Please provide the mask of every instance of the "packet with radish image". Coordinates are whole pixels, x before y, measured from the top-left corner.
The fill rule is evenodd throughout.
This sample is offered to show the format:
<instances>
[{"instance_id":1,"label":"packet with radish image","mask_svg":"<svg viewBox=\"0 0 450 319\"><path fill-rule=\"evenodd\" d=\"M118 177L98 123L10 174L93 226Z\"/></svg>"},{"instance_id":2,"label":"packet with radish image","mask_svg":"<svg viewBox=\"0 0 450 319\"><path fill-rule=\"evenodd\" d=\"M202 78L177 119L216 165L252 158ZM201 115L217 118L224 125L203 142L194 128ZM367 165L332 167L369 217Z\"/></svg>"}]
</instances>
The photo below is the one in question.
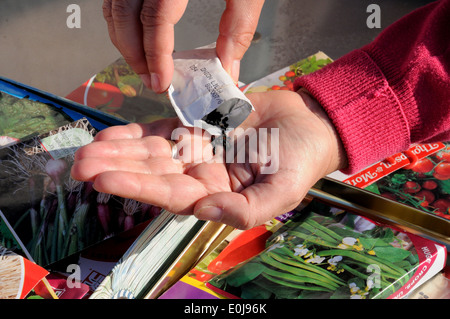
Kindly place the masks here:
<instances>
[{"instance_id":1,"label":"packet with radish image","mask_svg":"<svg viewBox=\"0 0 450 319\"><path fill-rule=\"evenodd\" d=\"M173 54L174 64L174 74L172 83L168 90L168 97L181 122L188 127L200 127L215 135L223 135L240 125L247 117L253 109L252 104L245 95L237 86L225 70L216 54L215 44L214 44L192 50L176 52Z\"/></svg>"}]
</instances>

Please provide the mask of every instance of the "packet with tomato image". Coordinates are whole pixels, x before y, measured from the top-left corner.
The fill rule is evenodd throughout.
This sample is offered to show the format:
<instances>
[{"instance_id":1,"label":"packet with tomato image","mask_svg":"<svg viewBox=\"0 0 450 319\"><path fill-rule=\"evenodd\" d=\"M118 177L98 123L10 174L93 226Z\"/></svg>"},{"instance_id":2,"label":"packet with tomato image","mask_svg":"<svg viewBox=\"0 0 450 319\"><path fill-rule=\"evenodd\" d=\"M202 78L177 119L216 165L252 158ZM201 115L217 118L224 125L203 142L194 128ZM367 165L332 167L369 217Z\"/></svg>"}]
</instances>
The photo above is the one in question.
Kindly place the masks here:
<instances>
[{"instance_id":1,"label":"packet with tomato image","mask_svg":"<svg viewBox=\"0 0 450 319\"><path fill-rule=\"evenodd\" d=\"M450 142L434 143L436 152L429 153L424 156L419 156L411 163L389 174L378 179L370 186L367 189L395 201L405 204L434 215L450 220Z\"/></svg>"},{"instance_id":2,"label":"packet with tomato image","mask_svg":"<svg viewBox=\"0 0 450 319\"><path fill-rule=\"evenodd\" d=\"M174 64L174 74L172 83L168 90L168 97L176 113L184 125L190 127L200 127L207 130L213 135L222 135L234 129L244 121L253 109L252 104L224 69L216 53L214 44L192 50L176 52L173 54Z\"/></svg>"},{"instance_id":3,"label":"packet with tomato image","mask_svg":"<svg viewBox=\"0 0 450 319\"><path fill-rule=\"evenodd\" d=\"M67 95L66 98L75 102L94 108L102 109L106 109L110 111L114 111L120 108L124 101L125 96L118 87L109 83L105 83L94 81L95 77L94 75L93 77L84 83L79 87Z\"/></svg>"},{"instance_id":4,"label":"packet with tomato image","mask_svg":"<svg viewBox=\"0 0 450 319\"><path fill-rule=\"evenodd\" d=\"M402 168L408 168L413 169L420 173L423 173L432 169L432 165L427 157L446 147L444 143L438 142L439 143L419 144L413 145L406 151L395 154L384 160L378 162L370 166L355 174L344 179L343 182L360 188L364 188L370 185L384 177Z\"/></svg>"}]
</instances>

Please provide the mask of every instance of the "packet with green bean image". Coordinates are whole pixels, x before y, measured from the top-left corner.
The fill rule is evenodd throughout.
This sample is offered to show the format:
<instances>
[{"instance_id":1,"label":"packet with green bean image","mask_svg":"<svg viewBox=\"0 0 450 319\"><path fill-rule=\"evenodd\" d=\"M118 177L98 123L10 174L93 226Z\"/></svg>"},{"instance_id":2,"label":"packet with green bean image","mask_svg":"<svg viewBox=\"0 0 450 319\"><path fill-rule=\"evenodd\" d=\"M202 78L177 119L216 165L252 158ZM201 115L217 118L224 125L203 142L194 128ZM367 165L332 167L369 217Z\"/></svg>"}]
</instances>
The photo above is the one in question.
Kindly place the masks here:
<instances>
[{"instance_id":1,"label":"packet with green bean image","mask_svg":"<svg viewBox=\"0 0 450 319\"><path fill-rule=\"evenodd\" d=\"M445 267L446 248L430 240L406 233L400 232L388 227L376 224L365 218L313 201L278 230L267 241L266 249L256 256L213 278L206 285L213 291L227 298L258 299L375 299L392 299L403 298Z\"/></svg>"},{"instance_id":2,"label":"packet with green bean image","mask_svg":"<svg viewBox=\"0 0 450 319\"><path fill-rule=\"evenodd\" d=\"M247 117L253 109L251 102L233 81L229 74L225 71L216 53L215 44L187 51L174 52L173 56L174 62L174 74L172 83L168 90L168 97L183 125L190 127L196 126L207 130L211 135L223 135L240 125Z\"/></svg>"}]
</instances>

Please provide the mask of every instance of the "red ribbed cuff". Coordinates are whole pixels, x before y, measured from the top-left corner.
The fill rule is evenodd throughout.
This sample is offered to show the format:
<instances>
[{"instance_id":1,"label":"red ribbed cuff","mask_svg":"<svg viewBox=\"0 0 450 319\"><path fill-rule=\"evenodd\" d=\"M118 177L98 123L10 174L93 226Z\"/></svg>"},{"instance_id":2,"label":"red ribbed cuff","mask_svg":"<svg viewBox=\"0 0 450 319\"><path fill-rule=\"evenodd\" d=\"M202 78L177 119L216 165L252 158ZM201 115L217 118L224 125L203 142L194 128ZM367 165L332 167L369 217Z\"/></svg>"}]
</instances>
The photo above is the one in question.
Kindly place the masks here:
<instances>
[{"instance_id":1,"label":"red ribbed cuff","mask_svg":"<svg viewBox=\"0 0 450 319\"><path fill-rule=\"evenodd\" d=\"M311 94L322 106L337 130L345 149L348 161L348 167L342 171L349 174L354 173L375 162L405 149L410 145L410 137L407 119L395 94L392 90L383 74L374 61L363 50L355 50L320 70L308 75L297 78L294 84L295 90L303 87L308 90Z\"/></svg>"}]
</instances>

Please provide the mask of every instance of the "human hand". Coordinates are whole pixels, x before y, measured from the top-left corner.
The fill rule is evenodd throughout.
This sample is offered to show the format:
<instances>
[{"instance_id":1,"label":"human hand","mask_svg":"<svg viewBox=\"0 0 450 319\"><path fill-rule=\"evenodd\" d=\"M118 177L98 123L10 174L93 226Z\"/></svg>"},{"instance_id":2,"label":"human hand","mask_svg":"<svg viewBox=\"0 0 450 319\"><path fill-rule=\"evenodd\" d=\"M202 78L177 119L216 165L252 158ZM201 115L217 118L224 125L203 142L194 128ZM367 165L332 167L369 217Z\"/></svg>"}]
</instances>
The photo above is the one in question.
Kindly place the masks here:
<instances>
[{"instance_id":1,"label":"human hand","mask_svg":"<svg viewBox=\"0 0 450 319\"><path fill-rule=\"evenodd\" d=\"M171 139L172 131L178 127L178 119L167 119L147 124L133 124L108 128L98 133L94 142L79 149L76 154L72 172L73 178L84 181L92 181L96 191L109 193L155 205L177 214L193 214L200 219L211 220L231 225L237 228L246 229L263 223L296 207L313 184L322 177L346 166L346 159L338 136L326 115L317 102L305 94L286 91L271 91L263 93L255 93L247 95L257 110L252 112L239 128L246 132L251 131L258 132L257 138L263 138L261 129L267 128L269 133L278 128L278 140L273 140L270 146L271 164L276 163L276 170L269 173L264 173L265 161L209 161L204 157L203 161L174 160L171 156L171 148L166 139ZM185 135L181 140L194 142L199 136ZM209 146L209 140L202 137L203 147ZM247 147L247 155L253 151ZM203 156L209 152L203 152Z\"/></svg>"},{"instance_id":2,"label":"human hand","mask_svg":"<svg viewBox=\"0 0 450 319\"><path fill-rule=\"evenodd\" d=\"M111 40L134 71L140 75L145 85L158 93L165 92L171 83L174 68L172 56L174 48L174 26L181 18L188 4L188 0L143 0L139 1L109 0L103 0L103 12ZM225 70L230 74L234 81L238 81L240 61L248 48L255 32L264 0L226 0L226 7L221 19L219 27L219 34L216 44L217 54Z\"/></svg>"}]
</instances>

